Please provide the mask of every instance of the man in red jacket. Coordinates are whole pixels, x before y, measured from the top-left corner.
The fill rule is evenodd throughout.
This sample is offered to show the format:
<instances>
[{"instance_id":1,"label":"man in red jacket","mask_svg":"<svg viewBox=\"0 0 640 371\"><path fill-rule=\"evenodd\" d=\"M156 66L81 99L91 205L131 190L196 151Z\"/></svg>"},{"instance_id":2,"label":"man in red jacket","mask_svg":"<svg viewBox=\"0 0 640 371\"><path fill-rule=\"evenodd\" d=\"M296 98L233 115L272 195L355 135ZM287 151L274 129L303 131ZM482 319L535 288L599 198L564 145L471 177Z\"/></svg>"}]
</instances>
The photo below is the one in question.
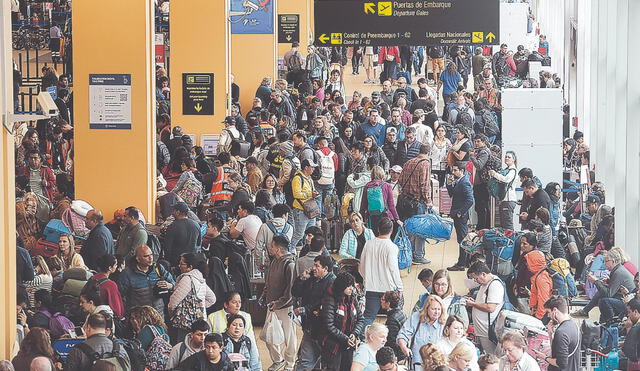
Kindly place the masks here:
<instances>
[{"instance_id":1,"label":"man in red jacket","mask_svg":"<svg viewBox=\"0 0 640 371\"><path fill-rule=\"evenodd\" d=\"M48 167L43 165L41 154L36 150L30 150L27 156L28 160L28 166L24 166L18 169L17 173L16 182L19 188L27 192L32 192L48 198L51 201L53 201L56 188L56 180L53 171Z\"/></svg>"}]
</instances>

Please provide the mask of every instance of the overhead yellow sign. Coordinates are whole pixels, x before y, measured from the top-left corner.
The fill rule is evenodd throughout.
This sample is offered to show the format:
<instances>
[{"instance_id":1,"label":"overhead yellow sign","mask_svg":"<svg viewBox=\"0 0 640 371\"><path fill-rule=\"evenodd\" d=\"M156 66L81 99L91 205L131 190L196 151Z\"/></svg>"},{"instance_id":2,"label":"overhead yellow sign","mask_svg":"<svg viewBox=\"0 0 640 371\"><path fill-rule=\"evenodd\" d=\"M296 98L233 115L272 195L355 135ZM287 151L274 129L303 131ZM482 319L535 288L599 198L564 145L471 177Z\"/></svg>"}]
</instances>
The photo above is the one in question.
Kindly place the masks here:
<instances>
[{"instance_id":1,"label":"overhead yellow sign","mask_svg":"<svg viewBox=\"0 0 640 371\"><path fill-rule=\"evenodd\" d=\"M379 1L377 8L379 17L380 16L392 16L393 9L392 4L392 2L388 1Z\"/></svg>"},{"instance_id":2,"label":"overhead yellow sign","mask_svg":"<svg viewBox=\"0 0 640 371\"><path fill-rule=\"evenodd\" d=\"M368 3L364 3L364 13L367 14L375 14L376 12L376 4L371 2L366 2Z\"/></svg>"},{"instance_id":3,"label":"overhead yellow sign","mask_svg":"<svg viewBox=\"0 0 640 371\"><path fill-rule=\"evenodd\" d=\"M341 45L342 43L342 38L343 34L341 33L331 33L331 44L336 45Z\"/></svg>"},{"instance_id":4,"label":"overhead yellow sign","mask_svg":"<svg viewBox=\"0 0 640 371\"><path fill-rule=\"evenodd\" d=\"M472 42L475 43L480 43L484 42L484 32L473 32L472 35Z\"/></svg>"}]
</instances>

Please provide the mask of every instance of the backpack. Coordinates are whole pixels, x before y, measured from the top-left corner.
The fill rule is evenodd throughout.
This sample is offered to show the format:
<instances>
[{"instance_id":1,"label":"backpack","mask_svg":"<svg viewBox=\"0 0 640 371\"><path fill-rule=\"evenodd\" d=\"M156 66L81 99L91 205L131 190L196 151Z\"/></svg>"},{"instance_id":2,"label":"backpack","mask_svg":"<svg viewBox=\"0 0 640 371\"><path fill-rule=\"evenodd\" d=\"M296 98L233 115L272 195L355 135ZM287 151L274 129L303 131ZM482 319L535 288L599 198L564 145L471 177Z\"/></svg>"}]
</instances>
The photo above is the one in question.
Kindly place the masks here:
<instances>
[{"instance_id":1,"label":"backpack","mask_svg":"<svg viewBox=\"0 0 640 371\"><path fill-rule=\"evenodd\" d=\"M299 53L300 52L296 52L289 58L288 63L289 72L290 71L297 71L302 69L302 59Z\"/></svg>"},{"instance_id":2,"label":"backpack","mask_svg":"<svg viewBox=\"0 0 640 371\"><path fill-rule=\"evenodd\" d=\"M488 250L487 259L487 264L490 268L492 273L502 277L510 276L513 272L513 268L512 259L514 251L514 241L503 234L500 230L494 229L490 229L485 231L482 237L482 242L486 250Z\"/></svg>"},{"instance_id":3,"label":"backpack","mask_svg":"<svg viewBox=\"0 0 640 371\"><path fill-rule=\"evenodd\" d=\"M65 334L67 334L67 330L72 330L76 327L74 323L66 317L59 312L54 313L53 316L48 310L40 312L49 318L49 331L52 338L58 338Z\"/></svg>"},{"instance_id":4,"label":"backpack","mask_svg":"<svg viewBox=\"0 0 640 371\"><path fill-rule=\"evenodd\" d=\"M503 301L503 305L495 321L491 322L490 318L491 314L490 312L487 313L489 318L489 327L488 332L489 338L494 344L498 344L498 339L495 328L497 320L500 316L500 312L505 311L515 311L515 307L511 303L509 300L507 291L506 286L500 278L497 278L491 281L487 287L487 292L485 296L485 305L487 302L488 296L488 292L491 284L496 281L499 281L502 286L504 292L503 293L504 297Z\"/></svg>"},{"instance_id":5,"label":"backpack","mask_svg":"<svg viewBox=\"0 0 640 371\"><path fill-rule=\"evenodd\" d=\"M461 300L462 296L455 295L453 299L447 310L447 314L451 316L455 316L461 319L464 325L464 328L468 328L469 322L469 316L465 302Z\"/></svg>"},{"instance_id":6,"label":"backpack","mask_svg":"<svg viewBox=\"0 0 640 371\"><path fill-rule=\"evenodd\" d=\"M112 342L113 347L111 352L105 352L101 354L97 352L86 343L81 343L76 346L80 349L89 359L92 365L96 363L97 361L102 360L114 365L116 370L119 371L131 370L131 367L127 363L125 359L118 355L120 351L120 345L116 342Z\"/></svg>"},{"instance_id":7,"label":"backpack","mask_svg":"<svg viewBox=\"0 0 640 371\"><path fill-rule=\"evenodd\" d=\"M498 58L497 58L495 67L496 69L496 75L501 76L508 75L509 69L509 67L507 63L507 55L505 55Z\"/></svg>"},{"instance_id":8,"label":"backpack","mask_svg":"<svg viewBox=\"0 0 640 371\"><path fill-rule=\"evenodd\" d=\"M553 285L553 290L552 295L556 295L571 298L577 296L577 290L573 276L570 270L570 264L566 259L558 258L551 261L546 269L552 279Z\"/></svg>"},{"instance_id":9,"label":"backpack","mask_svg":"<svg viewBox=\"0 0 640 371\"><path fill-rule=\"evenodd\" d=\"M172 348L168 340L168 336L165 334L161 335L155 326L148 326L152 331L154 338L146 352L147 356L146 367L151 371L160 371L165 370Z\"/></svg>"},{"instance_id":10,"label":"backpack","mask_svg":"<svg viewBox=\"0 0 640 371\"><path fill-rule=\"evenodd\" d=\"M124 348L129 358L132 371L144 370L146 361L146 356L145 352L141 347L139 340L131 340L122 338L114 339L114 343L117 343Z\"/></svg>"},{"instance_id":11,"label":"backpack","mask_svg":"<svg viewBox=\"0 0 640 371\"><path fill-rule=\"evenodd\" d=\"M323 206L325 213L325 217L329 220L336 218L340 215L338 211L340 208L340 201L335 191L334 191L325 197L323 202Z\"/></svg>"},{"instance_id":12,"label":"backpack","mask_svg":"<svg viewBox=\"0 0 640 371\"><path fill-rule=\"evenodd\" d=\"M273 236L279 236L286 237L288 241L289 238L287 234L290 228L289 224L285 222L284 226L282 230L283 231L278 231L271 221L265 223L269 229L273 234Z\"/></svg>"},{"instance_id":13,"label":"backpack","mask_svg":"<svg viewBox=\"0 0 640 371\"><path fill-rule=\"evenodd\" d=\"M381 215L387 210L383 195L382 189L383 183L371 187L366 188L366 195L368 203L368 211L370 215L374 215L376 216Z\"/></svg>"},{"instance_id":14,"label":"backpack","mask_svg":"<svg viewBox=\"0 0 640 371\"><path fill-rule=\"evenodd\" d=\"M495 198L500 201L504 200L515 179L517 174L514 174L514 178L508 183L502 182L492 177L488 179L487 185L489 194ZM516 170L511 168L498 171L497 172L504 176L506 176L512 171L516 172Z\"/></svg>"},{"instance_id":15,"label":"backpack","mask_svg":"<svg viewBox=\"0 0 640 371\"><path fill-rule=\"evenodd\" d=\"M147 234L147 240L145 245L149 247L152 251L154 259L154 262L156 262L161 258L163 257L162 251L163 252L161 243L158 237L154 234L146 230Z\"/></svg>"},{"instance_id":16,"label":"backpack","mask_svg":"<svg viewBox=\"0 0 640 371\"><path fill-rule=\"evenodd\" d=\"M321 180L322 175L321 171L320 166L316 166L318 167L315 167L313 172L311 175L312 180L317 181ZM320 157L318 153L312 149L310 148L306 148L311 150L313 155L313 159L314 163L319 164L320 162Z\"/></svg>"},{"instance_id":17,"label":"backpack","mask_svg":"<svg viewBox=\"0 0 640 371\"><path fill-rule=\"evenodd\" d=\"M336 173L335 165L333 160L334 152L330 151L328 155L325 154L318 150L317 153L319 157L319 163L320 173L321 177L318 179L318 184L325 185L333 184L335 180L335 171Z\"/></svg>"},{"instance_id":18,"label":"backpack","mask_svg":"<svg viewBox=\"0 0 640 371\"><path fill-rule=\"evenodd\" d=\"M201 182L194 178L190 178L185 182L183 186L176 194L190 207L196 207L200 198L202 194L203 187Z\"/></svg>"},{"instance_id":19,"label":"backpack","mask_svg":"<svg viewBox=\"0 0 640 371\"><path fill-rule=\"evenodd\" d=\"M455 125L461 125L465 127L466 128L472 128L473 126L473 119L470 114L467 109L467 111L458 112L458 114L456 118Z\"/></svg>"},{"instance_id":20,"label":"backpack","mask_svg":"<svg viewBox=\"0 0 640 371\"><path fill-rule=\"evenodd\" d=\"M289 207L293 208L293 204L295 199L293 195L292 184L293 178L299 174L294 174L289 177L291 178L285 183L285 184L283 188L283 192L285 196L286 203ZM304 184L304 179L302 176L301 178ZM292 173L297 170L292 169Z\"/></svg>"},{"instance_id":21,"label":"backpack","mask_svg":"<svg viewBox=\"0 0 640 371\"><path fill-rule=\"evenodd\" d=\"M485 109L486 110L482 110L481 115L482 120L476 124L475 131L486 135L487 137L491 137L499 135L499 129L497 123L497 117L495 113L489 110Z\"/></svg>"}]
</instances>

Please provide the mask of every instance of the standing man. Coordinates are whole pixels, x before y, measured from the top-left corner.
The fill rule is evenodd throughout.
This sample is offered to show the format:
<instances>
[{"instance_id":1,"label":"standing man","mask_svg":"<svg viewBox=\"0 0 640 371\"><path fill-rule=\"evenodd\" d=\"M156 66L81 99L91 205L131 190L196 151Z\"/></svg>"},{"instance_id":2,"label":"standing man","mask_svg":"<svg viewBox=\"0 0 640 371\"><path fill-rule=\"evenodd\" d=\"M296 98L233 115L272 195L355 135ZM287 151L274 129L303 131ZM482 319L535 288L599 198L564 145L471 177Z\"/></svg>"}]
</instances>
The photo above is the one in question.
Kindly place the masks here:
<instances>
[{"instance_id":1,"label":"standing man","mask_svg":"<svg viewBox=\"0 0 640 371\"><path fill-rule=\"evenodd\" d=\"M466 305L472 308L472 318L474 325L476 335L482 347L483 351L487 354L496 352L497 340L492 340L490 334L491 323L497 320L498 315L504 305L504 301L509 299L504 296L506 291L503 283L498 277L490 273L489 267L483 261L478 261L470 266L467 273L480 286L475 299L467 298Z\"/></svg>"},{"instance_id":2,"label":"standing man","mask_svg":"<svg viewBox=\"0 0 640 371\"><path fill-rule=\"evenodd\" d=\"M204 340L210 330L208 322L202 319L200 319L193 322L190 329L191 331L185 337L184 341L174 345L171 351L168 362L166 366L167 369L173 369L178 367L178 365L192 355L203 350L204 348Z\"/></svg>"},{"instance_id":3,"label":"standing man","mask_svg":"<svg viewBox=\"0 0 640 371\"><path fill-rule=\"evenodd\" d=\"M33 192L50 200L48 201L53 201L56 187L56 178L51 168L43 165L42 157L38 150L35 149L28 152L28 165L20 167L17 172L16 181L17 185L23 190L27 192Z\"/></svg>"},{"instance_id":4,"label":"standing man","mask_svg":"<svg viewBox=\"0 0 640 371\"><path fill-rule=\"evenodd\" d=\"M295 314L301 316L303 333L298 354L299 363L298 370L307 371L314 369L321 356L321 347L317 340L319 339L322 328L320 314L322 298L335 279L331 257L319 255L314 258L312 266L301 273L294 281L292 289L293 296L301 298L300 306L294 309ZM310 252L305 257L309 256Z\"/></svg>"},{"instance_id":5,"label":"standing man","mask_svg":"<svg viewBox=\"0 0 640 371\"><path fill-rule=\"evenodd\" d=\"M553 371L567 370L568 371L576 371L580 370L580 340L581 336L580 331L577 325L571 318L568 311L568 303L566 298L558 296L552 296L544 305L551 322L547 325L549 331L549 335L552 340L551 353L550 357L543 353L535 351L536 355L549 363L548 370Z\"/></svg>"},{"instance_id":6,"label":"standing man","mask_svg":"<svg viewBox=\"0 0 640 371\"><path fill-rule=\"evenodd\" d=\"M399 179L399 182L402 188L402 192L398 198L398 203L397 208L402 222L412 216L427 213L432 208L431 191L431 162L429 158L431 147L427 144L423 144L420 148L418 156L405 164ZM419 265L432 263L431 261L425 258L425 240L416 236L412 236L413 256L413 264Z\"/></svg>"},{"instance_id":7,"label":"standing man","mask_svg":"<svg viewBox=\"0 0 640 371\"><path fill-rule=\"evenodd\" d=\"M622 349L625 355L628 359L628 371L637 370L640 365L640 299L634 298L627 303L628 322L624 325L628 330ZM635 369L631 367L635 365Z\"/></svg>"},{"instance_id":8,"label":"standing man","mask_svg":"<svg viewBox=\"0 0 640 371\"><path fill-rule=\"evenodd\" d=\"M183 370L205 370L228 371L232 371L234 368L227 354L224 350L224 341L221 334L213 333L206 336L204 340L204 350L193 354L178 366L178 369Z\"/></svg>"},{"instance_id":9,"label":"standing man","mask_svg":"<svg viewBox=\"0 0 640 371\"><path fill-rule=\"evenodd\" d=\"M121 255L126 259L128 259L134 255L134 251L137 246L145 245L147 241L147 233L145 229L139 221L140 217L139 212L135 207L131 206L125 209L123 219L125 226L118 235L115 249L117 254Z\"/></svg>"},{"instance_id":10,"label":"standing man","mask_svg":"<svg viewBox=\"0 0 640 371\"><path fill-rule=\"evenodd\" d=\"M380 309L380 301L385 292L398 290L402 291L403 285L398 266L398 248L391 240L391 234L393 231L393 223L388 217L382 217L378 223L377 228L377 237L365 243L360 259L359 272L363 278L366 289L365 300L365 309L364 316L365 326L371 325Z\"/></svg>"},{"instance_id":11,"label":"standing man","mask_svg":"<svg viewBox=\"0 0 640 371\"><path fill-rule=\"evenodd\" d=\"M295 260L295 256L289 252L288 248L289 242L285 236L274 236L268 251L272 258L265 280L265 285L261 299L266 303L269 312L267 318L270 316L275 316L280 320L284 333L284 344L271 344L267 342L266 345L273 363L269 370L281 370L285 368L289 370L293 369L296 357L297 341L295 330L295 326L292 319L293 301L291 290L294 280Z\"/></svg>"},{"instance_id":12,"label":"standing man","mask_svg":"<svg viewBox=\"0 0 640 371\"><path fill-rule=\"evenodd\" d=\"M163 297L168 297L175 284L175 281L171 274L163 266L153 262L153 255L151 249L145 245L136 247L135 254L135 258L127 262L126 268L121 273L118 280L118 286L127 310L136 306L148 305L154 307L163 318L164 315L164 304Z\"/></svg>"},{"instance_id":13,"label":"standing man","mask_svg":"<svg viewBox=\"0 0 640 371\"><path fill-rule=\"evenodd\" d=\"M522 212L520 214L520 220L524 228L528 228L528 222L536 217L536 213L539 208L545 208L548 210L551 202L550 198L546 192L536 184L536 182L531 179L527 179L522 184L524 196L523 198L528 198L527 208Z\"/></svg>"},{"instance_id":14,"label":"standing man","mask_svg":"<svg viewBox=\"0 0 640 371\"><path fill-rule=\"evenodd\" d=\"M464 168L457 164L452 165L452 176L447 176L447 189L452 198L452 205L450 214L453 218L457 241L459 245L459 254L458 261L452 267L446 268L450 271L463 271L468 263L466 251L463 249L461 244L468 232L469 211L474 202L472 186Z\"/></svg>"},{"instance_id":15,"label":"standing man","mask_svg":"<svg viewBox=\"0 0 640 371\"><path fill-rule=\"evenodd\" d=\"M376 83L376 72L374 68L373 62L374 54L374 48L375 47L371 46L364 47L364 51L363 64L367 78L364 82L366 84Z\"/></svg>"},{"instance_id":16,"label":"standing man","mask_svg":"<svg viewBox=\"0 0 640 371\"><path fill-rule=\"evenodd\" d=\"M291 181L293 200L293 209L294 231L293 236L290 244L295 248L302 239L304 232L308 227L315 226L316 222L315 218L309 218L305 213L303 205L306 201L316 198L319 194L314 188L314 183L311 176L314 170L318 165L311 160L306 159L301 162L301 169L297 170Z\"/></svg>"},{"instance_id":17,"label":"standing man","mask_svg":"<svg viewBox=\"0 0 640 371\"><path fill-rule=\"evenodd\" d=\"M405 131L405 136L404 140L398 142L398 144L396 148L395 159L389 159L392 164L403 166L408 161L414 158L419 154L422 143L417 140L417 129L414 127L408 127Z\"/></svg>"},{"instance_id":18,"label":"standing man","mask_svg":"<svg viewBox=\"0 0 640 371\"><path fill-rule=\"evenodd\" d=\"M386 132L386 128L385 121L380 115L378 110L372 109L369 114L369 120L359 126L356 131L355 135L358 140L363 141L365 136L372 135L376 139L376 143L378 147L382 147L384 145L384 141Z\"/></svg>"},{"instance_id":19,"label":"standing man","mask_svg":"<svg viewBox=\"0 0 640 371\"><path fill-rule=\"evenodd\" d=\"M230 225L229 236L235 239L241 236L250 251L254 251L256 247L256 242L258 233L262 225L262 221L258 216L254 214L255 208L255 204L249 200L243 200L238 204L237 219L239 220L232 221Z\"/></svg>"},{"instance_id":20,"label":"standing man","mask_svg":"<svg viewBox=\"0 0 640 371\"><path fill-rule=\"evenodd\" d=\"M180 256L184 253L195 253L199 252L202 245L202 237L200 231L200 225L194 221L188 218L189 206L183 202L178 202L173 207L174 222L169 225L165 234L165 258L174 266L178 266Z\"/></svg>"},{"instance_id":21,"label":"standing man","mask_svg":"<svg viewBox=\"0 0 640 371\"><path fill-rule=\"evenodd\" d=\"M114 254L114 245L111 232L106 227L103 222L103 215L101 211L93 209L87 213L85 224L91 230L86 240L81 249L80 253L82 256L87 267L93 270L98 271L97 260L104 255L109 254Z\"/></svg>"},{"instance_id":22,"label":"standing man","mask_svg":"<svg viewBox=\"0 0 640 371\"><path fill-rule=\"evenodd\" d=\"M478 216L477 229L478 230L489 228L491 223L489 209L490 196L487 185L487 181L480 173L487 173L487 171L483 171L489 160L490 152L486 144L488 140L486 136L482 134L476 134L474 137L475 150L470 159L474 166L478 175L474 178L473 193L475 201L475 210Z\"/></svg>"}]
</instances>

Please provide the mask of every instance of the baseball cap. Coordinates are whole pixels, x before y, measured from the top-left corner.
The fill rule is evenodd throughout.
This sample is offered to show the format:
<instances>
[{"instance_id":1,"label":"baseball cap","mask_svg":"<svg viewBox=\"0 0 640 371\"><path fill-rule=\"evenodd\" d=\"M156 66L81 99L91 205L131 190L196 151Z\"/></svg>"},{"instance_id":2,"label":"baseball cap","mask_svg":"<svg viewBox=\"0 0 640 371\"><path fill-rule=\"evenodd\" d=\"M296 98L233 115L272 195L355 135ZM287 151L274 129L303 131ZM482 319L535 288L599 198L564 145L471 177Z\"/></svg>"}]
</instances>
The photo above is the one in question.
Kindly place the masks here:
<instances>
[{"instance_id":1,"label":"baseball cap","mask_svg":"<svg viewBox=\"0 0 640 371\"><path fill-rule=\"evenodd\" d=\"M396 173L401 173L402 171L402 167L398 165L393 165L395 166L392 166L390 170Z\"/></svg>"},{"instance_id":2,"label":"baseball cap","mask_svg":"<svg viewBox=\"0 0 640 371\"><path fill-rule=\"evenodd\" d=\"M301 164L301 168L303 169L308 166L313 167L317 167L318 165L312 160L307 159L303 160Z\"/></svg>"},{"instance_id":3,"label":"baseball cap","mask_svg":"<svg viewBox=\"0 0 640 371\"><path fill-rule=\"evenodd\" d=\"M236 121L235 117L231 116L226 116L224 120L221 122L229 124L235 124L236 122Z\"/></svg>"},{"instance_id":4,"label":"baseball cap","mask_svg":"<svg viewBox=\"0 0 640 371\"><path fill-rule=\"evenodd\" d=\"M394 127L388 127L386 132L388 133L386 134L392 133L396 135L398 130Z\"/></svg>"},{"instance_id":5,"label":"baseball cap","mask_svg":"<svg viewBox=\"0 0 640 371\"><path fill-rule=\"evenodd\" d=\"M279 146L279 150L283 151L286 154L290 154L293 150L293 145L291 142L287 141L282 143Z\"/></svg>"},{"instance_id":6,"label":"baseball cap","mask_svg":"<svg viewBox=\"0 0 640 371\"><path fill-rule=\"evenodd\" d=\"M374 97L379 97L381 96L380 92L376 91L372 92L371 96Z\"/></svg>"}]
</instances>

